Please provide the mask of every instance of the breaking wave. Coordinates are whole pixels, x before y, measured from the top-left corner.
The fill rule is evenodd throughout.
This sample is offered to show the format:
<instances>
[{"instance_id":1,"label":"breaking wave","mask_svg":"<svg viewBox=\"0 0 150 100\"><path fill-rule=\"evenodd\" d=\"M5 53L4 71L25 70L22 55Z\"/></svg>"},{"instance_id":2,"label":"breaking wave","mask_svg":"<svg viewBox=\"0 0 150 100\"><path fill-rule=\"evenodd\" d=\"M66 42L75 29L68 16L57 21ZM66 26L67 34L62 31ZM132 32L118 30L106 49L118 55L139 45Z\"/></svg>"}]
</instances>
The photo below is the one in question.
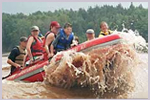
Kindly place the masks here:
<instances>
[{"instance_id":1,"label":"breaking wave","mask_svg":"<svg viewBox=\"0 0 150 100\"><path fill-rule=\"evenodd\" d=\"M107 47L93 50L85 54L80 52L81 53L79 53L72 51L63 52L63 56L60 60L56 62L55 60L57 56L57 55L53 58L50 65L45 67L46 76L45 80L49 83L56 86L65 88L69 88L75 85L78 85L82 87L89 87L97 94L104 94L104 92L112 91L115 92L119 89L119 91L125 91L129 90L134 87L134 80L132 83L133 78L132 77L132 71L136 64L136 55L133 49L130 47L124 44L118 44L116 45Z\"/></svg>"},{"instance_id":2,"label":"breaking wave","mask_svg":"<svg viewBox=\"0 0 150 100\"><path fill-rule=\"evenodd\" d=\"M102 97L105 92L109 92L117 94L118 98L122 93L122 95L129 92L133 90L135 86L134 80L134 75L133 73L136 67L139 62L139 60L137 56L137 52L144 52L148 50L148 46L144 38L137 33L137 31L133 32L132 30L128 30L128 32L119 32L115 31L114 34L119 34L122 38L123 39L122 43L117 43L119 44L103 47L105 48L100 48L94 49L90 51L82 53L82 52L69 51L61 52L54 56L52 60L50 65L44 67L46 73L45 82L58 87L69 88L70 88L76 85L83 87L88 87L93 91L94 91L96 95ZM56 61L56 60L60 55L64 55L63 56L60 61Z\"/></svg>"}]
</instances>

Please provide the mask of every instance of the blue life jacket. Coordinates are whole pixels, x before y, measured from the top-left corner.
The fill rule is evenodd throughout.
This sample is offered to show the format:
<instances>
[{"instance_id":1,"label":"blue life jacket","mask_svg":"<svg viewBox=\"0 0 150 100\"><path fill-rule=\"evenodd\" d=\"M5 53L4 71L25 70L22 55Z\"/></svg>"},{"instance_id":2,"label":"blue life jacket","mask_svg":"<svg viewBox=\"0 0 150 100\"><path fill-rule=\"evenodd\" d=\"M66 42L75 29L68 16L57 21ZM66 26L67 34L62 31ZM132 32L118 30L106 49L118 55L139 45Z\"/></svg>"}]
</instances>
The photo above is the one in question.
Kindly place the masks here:
<instances>
[{"instance_id":1,"label":"blue life jacket","mask_svg":"<svg viewBox=\"0 0 150 100\"><path fill-rule=\"evenodd\" d=\"M70 46L74 37L73 33L70 34L67 40L67 37L63 29L61 29L60 32L60 40L59 38L58 43L55 49L58 50L65 50L69 48L70 48Z\"/></svg>"}]
</instances>

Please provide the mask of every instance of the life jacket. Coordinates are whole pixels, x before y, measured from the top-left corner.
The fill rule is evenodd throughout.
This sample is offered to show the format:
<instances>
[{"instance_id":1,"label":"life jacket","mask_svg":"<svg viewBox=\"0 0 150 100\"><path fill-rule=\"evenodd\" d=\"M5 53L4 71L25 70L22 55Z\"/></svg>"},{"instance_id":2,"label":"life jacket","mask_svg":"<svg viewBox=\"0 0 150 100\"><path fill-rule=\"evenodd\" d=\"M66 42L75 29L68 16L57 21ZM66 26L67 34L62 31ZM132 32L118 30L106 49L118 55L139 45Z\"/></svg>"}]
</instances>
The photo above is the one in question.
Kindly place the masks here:
<instances>
[{"instance_id":1,"label":"life jacket","mask_svg":"<svg viewBox=\"0 0 150 100\"><path fill-rule=\"evenodd\" d=\"M101 31L99 35L99 37L105 36L108 35L109 35L113 32L110 30L107 31L109 32L105 32Z\"/></svg>"},{"instance_id":2,"label":"life jacket","mask_svg":"<svg viewBox=\"0 0 150 100\"><path fill-rule=\"evenodd\" d=\"M16 63L20 65L23 66L23 61L26 54L26 50L23 49L19 46L17 46L17 47L19 51L19 55L17 57L16 55L15 62Z\"/></svg>"},{"instance_id":3,"label":"life jacket","mask_svg":"<svg viewBox=\"0 0 150 100\"><path fill-rule=\"evenodd\" d=\"M71 44L74 37L73 33L70 34L67 40L67 37L63 29L61 29L60 32L60 40L59 38L58 43L56 47L55 48L56 50L61 49L59 50L64 50L68 49L67 46L70 47Z\"/></svg>"},{"instance_id":4,"label":"life jacket","mask_svg":"<svg viewBox=\"0 0 150 100\"><path fill-rule=\"evenodd\" d=\"M31 35L31 36L29 36L28 40L30 37L33 37L35 41L36 42L33 42L31 46L31 50L32 56L38 56L43 54L43 50L44 50L43 46L43 42L39 37L37 38Z\"/></svg>"}]
</instances>

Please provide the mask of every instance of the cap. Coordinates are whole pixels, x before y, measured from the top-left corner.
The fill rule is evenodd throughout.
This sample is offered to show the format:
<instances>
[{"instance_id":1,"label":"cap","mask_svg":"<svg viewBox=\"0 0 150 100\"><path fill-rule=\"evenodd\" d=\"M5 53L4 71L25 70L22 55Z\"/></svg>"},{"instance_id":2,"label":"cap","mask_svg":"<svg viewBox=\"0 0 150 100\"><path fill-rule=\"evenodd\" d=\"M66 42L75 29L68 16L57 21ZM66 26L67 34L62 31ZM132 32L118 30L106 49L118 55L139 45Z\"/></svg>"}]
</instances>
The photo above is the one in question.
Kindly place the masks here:
<instances>
[{"instance_id":1,"label":"cap","mask_svg":"<svg viewBox=\"0 0 150 100\"><path fill-rule=\"evenodd\" d=\"M50 28L51 26L54 27L60 28L61 27L59 23L57 21L53 21L50 23Z\"/></svg>"},{"instance_id":2,"label":"cap","mask_svg":"<svg viewBox=\"0 0 150 100\"><path fill-rule=\"evenodd\" d=\"M21 37L20 40L20 42L26 42L27 41L27 37Z\"/></svg>"},{"instance_id":3,"label":"cap","mask_svg":"<svg viewBox=\"0 0 150 100\"><path fill-rule=\"evenodd\" d=\"M37 26L32 26L31 28L31 32L32 31L36 30L39 31L39 27Z\"/></svg>"},{"instance_id":4,"label":"cap","mask_svg":"<svg viewBox=\"0 0 150 100\"><path fill-rule=\"evenodd\" d=\"M95 33L93 29L89 29L85 32L88 33Z\"/></svg>"}]
</instances>

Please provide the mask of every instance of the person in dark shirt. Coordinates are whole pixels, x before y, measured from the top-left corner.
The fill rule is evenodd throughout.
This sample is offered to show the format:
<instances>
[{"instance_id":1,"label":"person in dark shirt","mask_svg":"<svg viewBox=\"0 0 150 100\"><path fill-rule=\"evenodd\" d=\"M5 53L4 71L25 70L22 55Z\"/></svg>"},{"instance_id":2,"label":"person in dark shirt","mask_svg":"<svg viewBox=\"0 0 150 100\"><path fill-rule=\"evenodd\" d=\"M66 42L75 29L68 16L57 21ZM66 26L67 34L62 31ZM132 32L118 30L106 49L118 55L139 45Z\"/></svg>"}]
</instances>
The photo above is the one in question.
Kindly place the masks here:
<instances>
[{"instance_id":1,"label":"person in dark shirt","mask_svg":"<svg viewBox=\"0 0 150 100\"><path fill-rule=\"evenodd\" d=\"M26 48L25 50L27 42L27 37L22 37L20 38L20 42L19 46L14 47L8 57L7 63L11 65L11 70L10 74L11 74L17 69L15 68L19 68L23 66L24 66L24 64L26 53Z\"/></svg>"}]
</instances>

